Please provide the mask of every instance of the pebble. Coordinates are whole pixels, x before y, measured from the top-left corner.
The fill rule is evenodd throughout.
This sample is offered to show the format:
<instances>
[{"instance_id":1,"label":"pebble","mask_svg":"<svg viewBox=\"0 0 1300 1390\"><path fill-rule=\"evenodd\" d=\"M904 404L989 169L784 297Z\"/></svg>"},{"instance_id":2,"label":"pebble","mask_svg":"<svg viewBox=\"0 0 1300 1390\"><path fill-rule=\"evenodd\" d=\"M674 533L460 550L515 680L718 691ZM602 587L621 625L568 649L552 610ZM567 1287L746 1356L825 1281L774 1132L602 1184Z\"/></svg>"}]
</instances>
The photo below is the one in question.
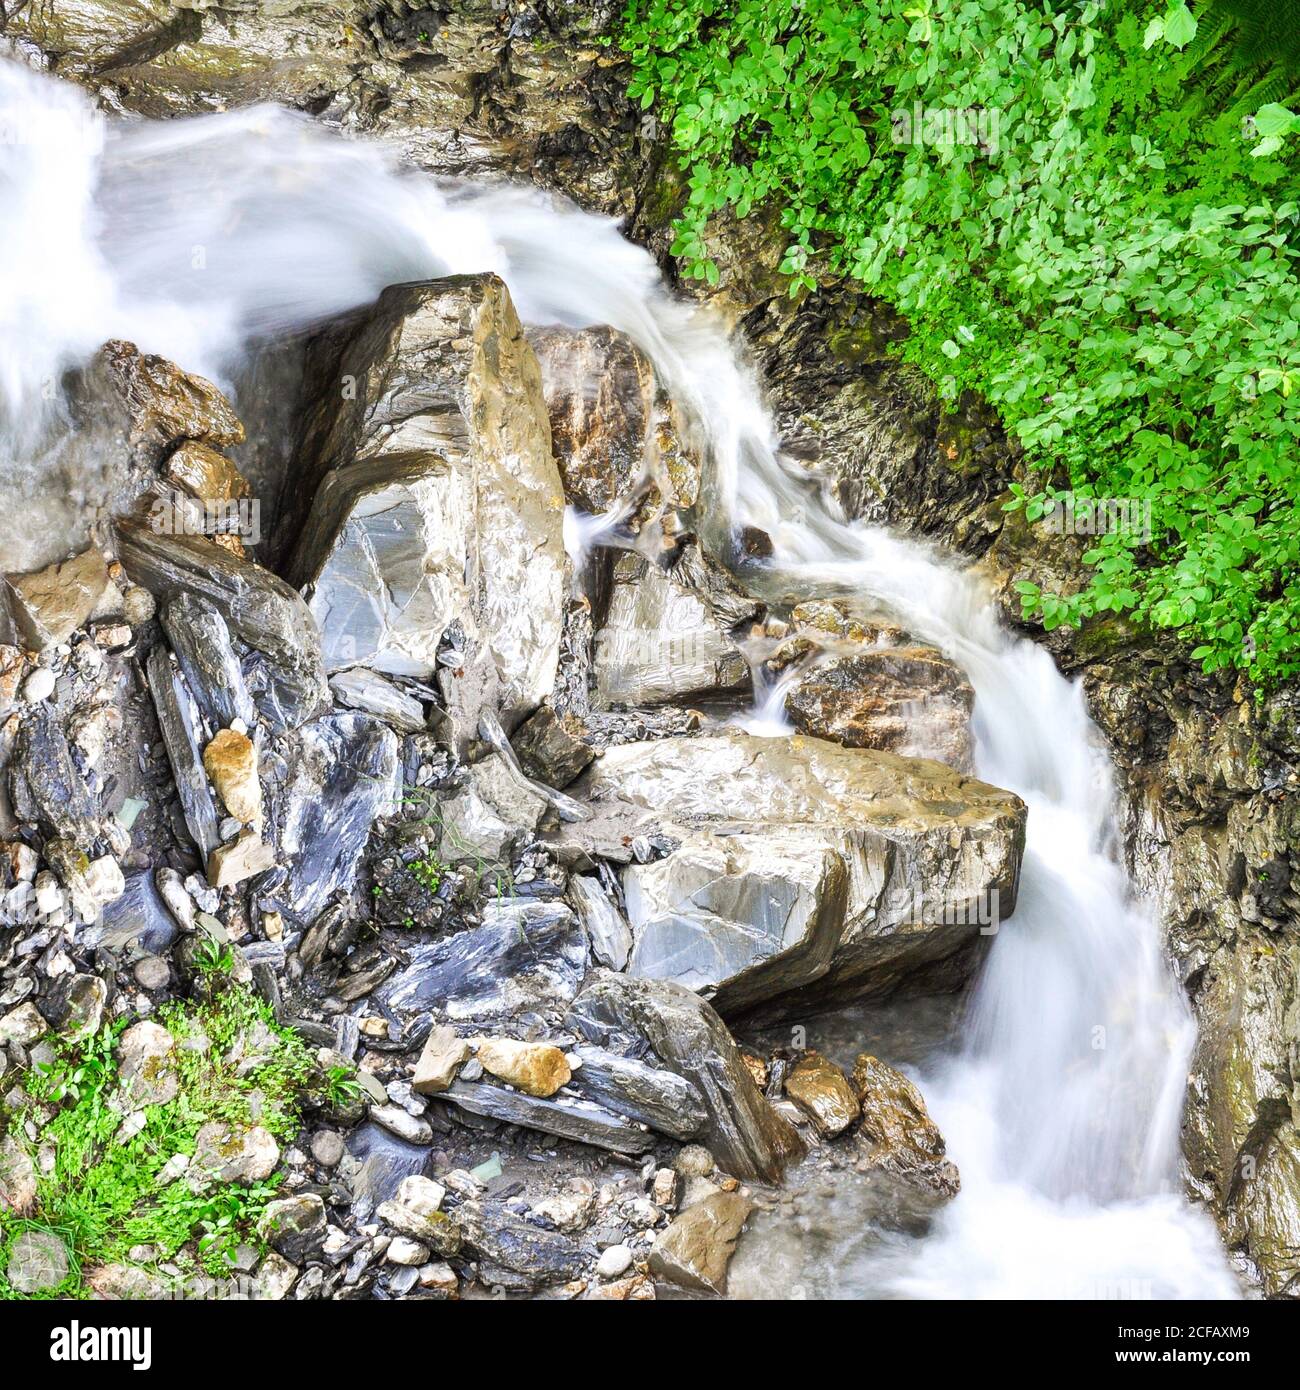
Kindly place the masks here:
<instances>
[{"instance_id":1,"label":"pebble","mask_svg":"<svg viewBox=\"0 0 1300 1390\"><path fill-rule=\"evenodd\" d=\"M23 696L29 703L36 704L44 701L54 692L56 680L53 671L42 667L32 672L23 685Z\"/></svg>"},{"instance_id":2,"label":"pebble","mask_svg":"<svg viewBox=\"0 0 1300 1390\"><path fill-rule=\"evenodd\" d=\"M595 1271L600 1278L608 1280L620 1277L632 1266L633 1260L632 1251L625 1245L619 1244L607 1248L599 1257Z\"/></svg>"},{"instance_id":3,"label":"pebble","mask_svg":"<svg viewBox=\"0 0 1300 1390\"><path fill-rule=\"evenodd\" d=\"M330 1130L322 1130L313 1135L310 1146L313 1158L323 1167L331 1168L337 1166L344 1156L345 1148L342 1138L337 1132Z\"/></svg>"},{"instance_id":4,"label":"pebble","mask_svg":"<svg viewBox=\"0 0 1300 1390\"><path fill-rule=\"evenodd\" d=\"M399 1235L392 1239L386 1252L386 1259L391 1263L403 1266L420 1266L428 1261L430 1253L428 1247L421 1242L408 1237Z\"/></svg>"},{"instance_id":5,"label":"pebble","mask_svg":"<svg viewBox=\"0 0 1300 1390\"><path fill-rule=\"evenodd\" d=\"M170 968L167 961L157 956L146 956L136 963L133 970L134 978L141 987L151 991L164 989L170 978Z\"/></svg>"}]
</instances>

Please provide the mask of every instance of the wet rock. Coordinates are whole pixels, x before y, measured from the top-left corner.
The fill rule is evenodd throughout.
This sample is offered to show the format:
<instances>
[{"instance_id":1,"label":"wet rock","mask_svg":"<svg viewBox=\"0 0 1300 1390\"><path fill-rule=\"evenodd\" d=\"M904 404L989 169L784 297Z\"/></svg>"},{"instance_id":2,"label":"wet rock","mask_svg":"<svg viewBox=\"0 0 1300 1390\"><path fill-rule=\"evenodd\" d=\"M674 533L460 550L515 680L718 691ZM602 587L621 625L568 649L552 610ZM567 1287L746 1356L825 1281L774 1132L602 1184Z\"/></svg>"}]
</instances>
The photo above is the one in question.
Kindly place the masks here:
<instances>
[{"instance_id":1,"label":"wet rock","mask_svg":"<svg viewBox=\"0 0 1300 1390\"><path fill-rule=\"evenodd\" d=\"M594 749L579 736L581 727L576 720L558 715L550 705L544 705L516 730L511 741L524 772L529 776L555 789L564 789L590 764L595 755Z\"/></svg>"},{"instance_id":2,"label":"wet rock","mask_svg":"<svg viewBox=\"0 0 1300 1390\"><path fill-rule=\"evenodd\" d=\"M569 1081L571 1074L569 1065L562 1050L550 1044L488 1038L480 1041L476 1054L481 1065L494 1076L531 1096L544 1098L551 1096Z\"/></svg>"},{"instance_id":3,"label":"wet rock","mask_svg":"<svg viewBox=\"0 0 1300 1390\"><path fill-rule=\"evenodd\" d=\"M144 1019L132 1025L123 1032L117 1046L118 1070L126 1105L137 1108L168 1103L178 1094L180 1083L175 1064L175 1040L165 1027Z\"/></svg>"},{"instance_id":4,"label":"wet rock","mask_svg":"<svg viewBox=\"0 0 1300 1390\"><path fill-rule=\"evenodd\" d=\"M915 1183L946 1199L956 1195L961 1185L957 1167L945 1158L946 1144L930 1117L920 1092L903 1074L867 1053L857 1057L852 1075L852 1086L860 1101L862 1121L857 1137L871 1165Z\"/></svg>"},{"instance_id":5,"label":"wet rock","mask_svg":"<svg viewBox=\"0 0 1300 1390\"><path fill-rule=\"evenodd\" d=\"M109 580L106 562L101 552L93 547L69 559L32 574L9 576L12 612L25 645L33 651L64 642L89 619L107 588Z\"/></svg>"},{"instance_id":6,"label":"wet rock","mask_svg":"<svg viewBox=\"0 0 1300 1390\"><path fill-rule=\"evenodd\" d=\"M594 1046L586 1045L574 1048L573 1055L582 1063L569 1082L571 1090L616 1112L680 1140L692 1139L703 1129L708 1117L702 1098L692 1083L674 1072Z\"/></svg>"},{"instance_id":7,"label":"wet rock","mask_svg":"<svg viewBox=\"0 0 1300 1390\"><path fill-rule=\"evenodd\" d=\"M834 848L811 845L798 835L692 835L667 858L648 865L630 867L623 876L628 912L635 944L627 967L630 974L673 980L706 994L723 1013L734 1013L779 994L817 980L827 972L843 933L849 881L842 856Z\"/></svg>"},{"instance_id":8,"label":"wet rock","mask_svg":"<svg viewBox=\"0 0 1300 1390\"><path fill-rule=\"evenodd\" d=\"M821 1137L828 1139L838 1136L858 1119L861 1109L855 1091L839 1067L817 1052L807 1052L790 1070L785 1079L785 1092L811 1120Z\"/></svg>"},{"instance_id":9,"label":"wet rock","mask_svg":"<svg viewBox=\"0 0 1300 1390\"><path fill-rule=\"evenodd\" d=\"M902 755L932 758L966 772L973 766L973 746L970 724L975 692L959 668L934 648L915 646L879 647L819 665L802 678L786 699L787 714L800 732L852 747L877 749Z\"/></svg>"},{"instance_id":10,"label":"wet rock","mask_svg":"<svg viewBox=\"0 0 1300 1390\"><path fill-rule=\"evenodd\" d=\"M34 1211L37 1196L36 1171L32 1160L12 1133L0 1138L0 1209L18 1217L26 1217Z\"/></svg>"},{"instance_id":11,"label":"wet rock","mask_svg":"<svg viewBox=\"0 0 1300 1390\"><path fill-rule=\"evenodd\" d=\"M444 1091L450 1086L461 1066L470 1056L471 1051L467 1042L457 1036L451 1028L445 1025L435 1025L430 1031L415 1067L412 1079L412 1090L420 1094L434 1094Z\"/></svg>"},{"instance_id":12,"label":"wet rock","mask_svg":"<svg viewBox=\"0 0 1300 1390\"><path fill-rule=\"evenodd\" d=\"M539 704L553 684L558 655L563 591L562 490L553 458L539 371L502 281L490 274L389 287L371 310L318 340L310 370L328 383L307 422L300 448L305 480L323 480L289 570L321 622L330 669L358 664L423 676L434 673L437 644L454 617L464 625L468 641L487 661L497 689L493 699L509 725ZM344 375L357 384L347 400L336 385Z\"/></svg>"},{"instance_id":13,"label":"wet rock","mask_svg":"<svg viewBox=\"0 0 1300 1390\"><path fill-rule=\"evenodd\" d=\"M376 716L396 730L413 733L422 731L426 726L424 711L420 701L406 694L381 676L362 667L355 667L330 677L329 685L337 700L347 706Z\"/></svg>"},{"instance_id":14,"label":"wet rock","mask_svg":"<svg viewBox=\"0 0 1300 1390\"><path fill-rule=\"evenodd\" d=\"M226 728L238 720L250 729L256 721L256 711L230 638L229 629L217 606L196 594L181 591L165 606L161 618L163 627L191 692L210 729Z\"/></svg>"},{"instance_id":15,"label":"wet rock","mask_svg":"<svg viewBox=\"0 0 1300 1390\"><path fill-rule=\"evenodd\" d=\"M657 1239L650 1253L649 1268L655 1278L689 1289L720 1294L725 1293L727 1268L753 1203L737 1192L719 1192L703 1199L676 1217Z\"/></svg>"},{"instance_id":16,"label":"wet rock","mask_svg":"<svg viewBox=\"0 0 1300 1390\"><path fill-rule=\"evenodd\" d=\"M491 1083L457 1079L439 1098L466 1111L623 1154L643 1153L654 1146L654 1137L629 1118L585 1099L545 1099L510 1090Z\"/></svg>"},{"instance_id":17,"label":"wet rock","mask_svg":"<svg viewBox=\"0 0 1300 1390\"><path fill-rule=\"evenodd\" d=\"M220 842L217 806L202 763L202 725L198 707L180 668L170 661L164 647L158 645L151 653L146 666L148 682L174 781L190 837L206 861Z\"/></svg>"},{"instance_id":18,"label":"wet rock","mask_svg":"<svg viewBox=\"0 0 1300 1390\"><path fill-rule=\"evenodd\" d=\"M274 815L280 859L288 866L288 882L276 892L283 908L302 921L316 918L334 892L350 890L375 819L397 812L400 796L401 778L396 734L372 717L356 713L342 713L321 718L303 726L281 749L289 762L289 776L275 795Z\"/></svg>"},{"instance_id":19,"label":"wet rock","mask_svg":"<svg viewBox=\"0 0 1300 1390\"><path fill-rule=\"evenodd\" d=\"M254 1183L270 1177L279 1162L280 1150L275 1138L260 1125L247 1126L219 1121L212 1121L203 1125L196 1134L194 1155L190 1168L190 1174L225 1183Z\"/></svg>"},{"instance_id":20,"label":"wet rock","mask_svg":"<svg viewBox=\"0 0 1300 1390\"><path fill-rule=\"evenodd\" d=\"M585 1265L584 1251L575 1241L559 1233L546 1231L511 1214L503 1204L490 1201L467 1201L458 1207L452 1218L466 1246L491 1268L484 1271L484 1283L499 1282L508 1287L536 1289L578 1277Z\"/></svg>"},{"instance_id":21,"label":"wet rock","mask_svg":"<svg viewBox=\"0 0 1300 1390\"><path fill-rule=\"evenodd\" d=\"M331 706L314 619L298 594L274 574L215 545L205 537L156 533L142 522L122 522L117 530L121 562L134 582L149 590L164 606L180 594L192 594L207 601L221 615L231 635L261 657L250 665L258 679L249 683L259 710L275 727L294 728Z\"/></svg>"},{"instance_id":22,"label":"wet rock","mask_svg":"<svg viewBox=\"0 0 1300 1390\"><path fill-rule=\"evenodd\" d=\"M84 844L97 836L98 804L77 766L69 744L53 711L45 705L34 709L23 722L15 740L9 775L9 787L14 813L20 820L39 823L54 833Z\"/></svg>"},{"instance_id":23,"label":"wet rock","mask_svg":"<svg viewBox=\"0 0 1300 1390\"><path fill-rule=\"evenodd\" d=\"M380 995L388 1007L400 1013L412 1010L432 1010L452 1020L492 1021L530 1009L562 1009L576 994L588 964L585 936L572 912L561 903L521 902L500 907L480 926L411 950L409 965L385 985Z\"/></svg>"},{"instance_id":24,"label":"wet rock","mask_svg":"<svg viewBox=\"0 0 1300 1390\"><path fill-rule=\"evenodd\" d=\"M677 580L677 570L666 571L631 553L620 558L614 570L614 586L605 623L595 637L595 696L598 707L618 705L638 706L744 692L752 684L749 663L702 598Z\"/></svg>"},{"instance_id":25,"label":"wet rock","mask_svg":"<svg viewBox=\"0 0 1300 1390\"><path fill-rule=\"evenodd\" d=\"M321 1197L313 1193L304 1193L270 1202L264 1209L257 1223L257 1233L290 1262L301 1265L320 1251L326 1235L326 1213Z\"/></svg>"},{"instance_id":26,"label":"wet rock","mask_svg":"<svg viewBox=\"0 0 1300 1390\"><path fill-rule=\"evenodd\" d=\"M247 735L232 729L222 729L208 744L203 753L203 765L227 812L244 825L260 828L262 820L262 794L258 771L256 749Z\"/></svg>"},{"instance_id":27,"label":"wet rock","mask_svg":"<svg viewBox=\"0 0 1300 1390\"><path fill-rule=\"evenodd\" d=\"M706 738L673 738L611 747L574 788L591 799L595 813L587 824L563 828L562 840L609 854L637 834L698 831L803 840L810 856L830 848L843 858L849 878L843 930L825 974L760 1006L789 1012L834 999L884 996L901 988L953 988L966 981L990 939L988 924L1007 918L1014 908L1027 812L1019 798L930 761L843 747L806 737L760 738L729 732Z\"/></svg>"},{"instance_id":28,"label":"wet rock","mask_svg":"<svg viewBox=\"0 0 1300 1390\"><path fill-rule=\"evenodd\" d=\"M726 1026L709 1004L693 992L670 982L635 979L596 969L570 1010L569 1023L596 1045L607 1046L622 1036L649 1046L664 1066L692 1083L701 1095L708 1117L703 1138L722 1165L742 1179L769 1182L778 1180L786 1162L802 1153L802 1144L792 1127L776 1113L756 1087Z\"/></svg>"},{"instance_id":29,"label":"wet rock","mask_svg":"<svg viewBox=\"0 0 1300 1390\"><path fill-rule=\"evenodd\" d=\"M572 877L568 886L568 892L590 941L592 955L597 962L617 971L625 968L632 946L631 931L622 913L597 878L581 875Z\"/></svg>"},{"instance_id":30,"label":"wet rock","mask_svg":"<svg viewBox=\"0 0 1300 1390\"><path fill-rule=\"evenodd\" d=\"M227 502L247 497L250 491L248 483L232 462L217 450L201 442L189 440L177 447L162 463L162 475L167 482L202 501Z\"/></svg>"},{"instance_id":31,"label":"wet rock","mask_svg":"<svg viewBox=\"0 0 1300 1390\"><path fill-rule=\"evenodd\" d=\"M62 1239L52 1232L40 1230L25 1230L14 1237L9 1247L5 1276L11 1287L20 1294L35 1294L56 1288L67 1278L69 1271L68 1251Z\"/></svg>"}]
</instances>

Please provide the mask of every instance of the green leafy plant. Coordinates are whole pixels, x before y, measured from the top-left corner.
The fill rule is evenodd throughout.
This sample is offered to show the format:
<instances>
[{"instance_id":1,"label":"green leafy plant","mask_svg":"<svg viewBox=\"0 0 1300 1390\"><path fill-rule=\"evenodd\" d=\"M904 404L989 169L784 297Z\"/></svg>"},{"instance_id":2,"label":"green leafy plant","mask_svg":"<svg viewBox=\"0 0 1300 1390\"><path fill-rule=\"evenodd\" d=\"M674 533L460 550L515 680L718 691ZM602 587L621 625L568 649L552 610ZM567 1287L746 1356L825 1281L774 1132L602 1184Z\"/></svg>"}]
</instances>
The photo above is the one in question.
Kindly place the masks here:
<instances>
[{"instance_id":1,"label":"green leafy plant","mask_svg":"<svg viewBox=\"0 0 1300 1390\"><path fill-rule=\"evenodd\" d=\"M1113 613L1182 635L1207 670L1236 666L1264 686L1300 674L1300 469L1300 280L1295 269L1300 211L1286 144L1261 148L1258 131L1242 127L1243 101L1271 127L1282 115L1260 111L1262 81L1219 53L1241 26L1167 0L1128 7L1060 1L970 0L942 7L932 0L631 0L620 40L634 70L629 91L645 107L657 105L688 184L672 247L687 274L716 283L720 272L709 254L711 220L726 207L743 218L762 204L779 208L790 293L800 295L833 278L850 279L898 309L911 331L894 351L930 376L946 401L973 390L996 407L1040 481L1006 500L1013 511L1058 492L1150 504L1150 533L1121 529L1095 536L1085 554L1092 578L1079 594L1051 594L1026 580L1023 612L1054 627Z\"/></svg>"},{"instance_id":2,"label":"green leafy plant","mask_svg":"<svg viewBox=\"0 0 1300 1390\"><path fill-rule=\"evenodd\" d=\"M433 856L424 856L411 861L407 867L408 871L415 880L429 892L436 892L441 883L445 867Z\"/></svg>"}]
</instances>

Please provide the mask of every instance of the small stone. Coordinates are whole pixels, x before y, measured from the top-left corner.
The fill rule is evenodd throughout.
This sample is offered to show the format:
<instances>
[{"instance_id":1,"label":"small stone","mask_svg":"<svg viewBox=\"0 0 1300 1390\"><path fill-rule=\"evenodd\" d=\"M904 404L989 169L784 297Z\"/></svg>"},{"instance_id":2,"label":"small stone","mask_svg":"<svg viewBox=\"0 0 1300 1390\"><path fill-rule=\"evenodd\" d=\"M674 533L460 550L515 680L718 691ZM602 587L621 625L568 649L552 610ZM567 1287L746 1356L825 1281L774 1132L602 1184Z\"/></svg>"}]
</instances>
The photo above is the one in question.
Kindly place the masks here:
<instances>
[{"instance_id":1,"label":"small stone","mask_svg":"<svg viewBox=\"0 0 1300 1390\"><path fill-rule=\"evenodd\" d=\"M38 667L25 681L22 688L23 697L31 704L41 703L53 694L57 680L53 671L44 667Z\"/></svg>"},{"instance_id":2,"label":"small stone","mask_svg":"<svg viewBox=\"0 0 1300 1390\"><path fill-rule=\"evenodd\" d=\"M279 1301L286 1298L299 1278L300 1272L295 1266L273 1251L267 1254L258 1268L254 1281L255 1298L266 1301Z\"/></svg>"},{"instance_id":3,"label":"small stone","mask_svg":"<svg viewBox=\"0 0 1300 1390\"><path fill-rule=\"evenodd\" d=\"M673 1167L683 1178L706 1177L713 1172L715 1165L713 1157L709 1150L700 1145L686 1145L678 1153L673 1161Z\"/></svg>"},{"instance_id":4,"label":"small stone","mask_svg":"<svg viewBox=\"0 0 1300 1390\"><path fill-rule=\"evenodd\" d=\"M141 987L150 991L165 989L170 979L170 968L167 961L157 956L147 956L136 962L133 971L134 978Z\"/></svg>"},{"instance_id":5,"label":"small stone","mask_svg":"<svg viewBox=\"0 0 1300 1390\"><path fill-rule=\"evenodd\" d=\"M403 1234L427 1243L440 1254L455 1254L459 1247L459 1234L440 1209L446 1189L430 1179L415 1174L403 1179L394 1198L380 1206L376 1213L379 1219Z\"/></svg>"},{"instance_id":6,"label":"small stone","mask_svg":"<svg viewBox=\"0 0 1300 1390\"><path fill-rule=\"evenodd\" d=\"M21 882L32 882L35 878L39 864L39 859L35 851L20 841L13 841L4 847L8 854L10 865L14 878Z\"/></svg>"},{"instance_id":7,"label":"small stone","mask_svg":"<svg viewBox=\"0 0 1300 1390\"><path fill-rule=\"evenodd\" d=\"M326 1221L324 1205L320 1196L314 1193L303 1193L271 1202L265 1207L257 1225L258 1232L276 1251L295 1264L301 1264L320 1252L325 1237Z\"/></svg>"},{"instance_id":8,"label":"small stone","mask_svg":"<svg viewBox=\"0 0 1300 1390\"><path fill-rule=\"evenodd\" d=\"M558 1230L571 1233L584 1229L592 1219L596 1200L594 1185L588 1179L576 1178L570 1182L568 1190L547 1197L533 1206L533 1212L547 1220Z\"/></svg>"},{"instance_id":9,"label":"small stone","mask_svg":"<svg viewBox=\"0 0 1300 1390\"><path fill-rule=\"evenodd\" d=\"M676 1205L678 1192L678 1175L672 1168L660 1168L655 1172L652 1189L652 1199L657 1206L670 1210Z\"/></svg>"},{"instance_id":10,"label":"small stone","mask_svg":"<svg viewBox=\"0 0 1300 1390\"><path fill-rule=\"evenodd\" d=\"M563 1052L553 1045L502 1039L483 1039L477 1050L478 1060L486 1070L527 1094L543 1098L551 1096L571 1079L571 1070Z\"/></svg>"},{"instance_id":11,"label":"small stone","mask_svg":"<svg viewBox=\"0 0 1300 1390\"><path fill-rule=\"evenodd\" d=\"M246 830L229 845L220 846L212 851L208 864L208 881L215 889L230 886L267 871L275 866L275 853L271 846L265 844L252 829Z\"/></svg>"},{"instance_id":12,"label":"small stone","mask_svg":"<svg viewBox=\"0 0 1300 1390\"><path fill-rule=\"evenodd\" d=\"M447 1298L454 1298L458 1291L458 1278L452 1267L444 1262L432 1262L421 1267L419 1271L419 1283L421 1287L430 1290L436 1295Z\"/></svg>"},{"instance_id":13,"label":"small stone","mask_svg":"<svg viewBox=\"0 0 1300 1390\"><path fill-rule=\"evenodd\" d=\"M369 1113L372 1120L390 1133L411 1144L426 1145L432 1141L432 1126L426 1121L412 1116L399 1106L393 1105L371 1106Z\"/></svg>"},{"instance_id":14,"label":"small stone","mask_svg":"<svg viewBox=\"0 0 1300 1390\"><path fill-rule=\"evenodd\" d=\"M338 1165L342 1160L346 1151L342 1138L336 1131L322 1130L313 1135L310 1147L313 1158L323 1167L332 1168Z\"/></svg>"},{"instance_id":15,"label":"small stone","mask_svg":"<svg viewBox=\"0 0 1300 1390\"><path fill-rule=\"evenodd\" d=\"M446 1090L451 1084L460 1068L470 1057L469 1044L455 1034L454 1030L445 1025L435 1025L431 1030L416 1065L412 1081L412 1089L419 1094L436 1094Z\"/></svg>"},{"instance_id":16,"label":"small stone","mask_svg":"<svg viewBox=\"0 0 1300 1390\"><path fill-rule=\"evenodd\" d=\"M633 1264L633 1252L625 1245L619 1244L610 1247L603 1251L596 1264L596 1274L605 1281L618 1278L627 1272Z\"/></svg>"},{"instance_id":17,"label":"small stone","mask_svg":"<svg viewBox=\"0 0 1300 1390\"><path fill-rule=\"evenodd\" d=\"M428 1247L421 1242L401 1235L392 1238L384 1257L391 1263L403 1266L419 1266L427 1263L430 1253Z\"/></svg>"},{"instance_id":18,"label":"small stone","mask_svg":"<svg viewBox=\"0 0 1300 1390\"><path fill-rule=\"evenodd\" d=\"M110 855L105 855L90 862L85 875L85 889L98 905L117 900L125 891L125 879L116 859Z\"/></svg>"},{"instance_id":19,"label":"small stone","mask_svg":"<svg viewBox=\"0 0 1300 1390\"><path fill-rule=\"evenodd\" d=\"M196 1137L193 1167L221 1182L254 1182L266 1179L274 1172L280 1157L279 1145L268 1131L257 1124L246 1128L213 1120L202 1126Z\"/></svg>"},{"instance_id":20,"label":"small stone","mask_svg":"<svg viewBox=\"0 0 1300 1390\"><path fill-rule=\"evenodd\" d=\"M262 820L262 792L258 775L256 747L246 735L228 728L218 732L204 750L203 759L205 770L230 814L244 824L259 828Z\"/></svg>"},{"instance_id":21,"label":"small stone","mask_svg":"<svg viewBox=\"0 0 1300 1390\"><path fill-rule=\"evenodd\" d=\"M128 622L134 627L147 622L154 617L156 610L156 603L151 593L142 587L133 585L127 588L123 596L123 614Z\"/></svg>"},{"instance_id":22,"label":"small stone","mask_svg":"<svg viewBox=\"0 0 1300 1390\"><path fill-rule=\"evenodd\" d=\"M32 1003L27 1001L0 1018L0 1045L15 1043L24 1046L29 1046L49 1031L49 1026L44 1018Z\"/></svg>"}]
</instances>

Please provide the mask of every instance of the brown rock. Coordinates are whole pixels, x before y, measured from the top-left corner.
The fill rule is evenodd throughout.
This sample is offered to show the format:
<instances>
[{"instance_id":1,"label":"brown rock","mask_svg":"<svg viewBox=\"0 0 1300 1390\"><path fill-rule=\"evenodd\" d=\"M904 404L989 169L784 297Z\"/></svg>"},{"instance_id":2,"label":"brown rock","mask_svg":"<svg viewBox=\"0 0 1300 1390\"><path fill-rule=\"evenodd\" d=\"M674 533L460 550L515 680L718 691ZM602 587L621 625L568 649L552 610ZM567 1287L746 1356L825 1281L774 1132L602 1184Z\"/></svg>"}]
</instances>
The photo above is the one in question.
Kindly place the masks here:
<instances>
[{"instance_id":1,"label":"brown rock","mask_svg":"<svg viewBox=\"0 0 1300 1390\"><path fill-rule=\"evenodd\" d=\"M276 864L274 848L262 841L254 830L244 830L233 842L215 848L209 857L207 872L210 885L219 888L229 886L266 871Z\"/></svg>"},{"instance_id":2,"label":"brown rock","mask_svg":"<svg viewBox=\"0 0 1300 1390\"><path fill-rule=\"evenodd\" d=\"M487 1071L528 1094L543 1098L551 1096L570 1080L571 1070L563 1052L554 1045L502 1039L484 1039L478 1047L477 1058Z\"/></svg>"},{"instance_id":3,"label":"brown rock","mask_svg":"<svg viewBox=\"0 0 1300 1390\"><path fill-rule=\"evenodd\" d=\"M196 1135L194 1155L190 1171L210 1177L222 1182L259 1182L271 1176L279 1161L280 1151L278 1143L266 1129L256 1125L248 1127L213 1120L202 1126Z\"/></svg>"},{"instance_id":4,"label":"brown rock","mask_svg":"<svg viewBox=\"0 0 1300 1390\"><path fill-rule=\"evenodd\" d=\"M944 1157L947 1148L942 1135L931 1119L919 1091L904 1075L873 1056L864 1053L857 1058L852 1075L852 1084L861 1104L862 1122L858 1136L871 1166L885 1170L925 1187L945 1198L955 1196L961 1187L957 1167Z\"/></svg>"},{"instance_id":5,"label":"brown rock","mask_svg":"<svg viewBox=\"0 0 1300 1390\"><path fill-rule=\"evenodd\" d=\"M822 1138L835 1138L857 1120L860 1110L858 1099L841 1069L819 1053L810 1050L790 1070L785 1082L785 1092L812 1121Z\"/></svg>"},{"instance_id":6,"label":"brown rock","mask_svg":"<svg viewBox=\"0 0 1300 1390\"><path fill-rule=\"evenodd\" d=\"M197 440L187 440L166 459L162 467L163 475L170 483L200 500L224 502L247 497L250 491L248 482L229 459L217 450Z\"/></svg>"},{"instance_id":7,"label":"brown rock","mask_svg":"<svg viewBox=\"0 0 1300 1390\"><path fill-rule=\"evenodd\" d=\"M74 557L31 574L10 577L15 620L28 646L36 650L65 641L90 618L109 583L106 561L98 549L92 547Z\"/></svg>"},{"instance_id":8,"label":"brown rock","mask_svg":"<svg viewBox=\"0 0 1300 1390\"><path fill-rule=\"evenodd\" d=\"M658 1238L650 1253L649 1270L654 1277L681 1287L720 1294L725 1293L727 1269L738 1239L753 1204L739 1193L719 1192L705 1198L677 1216Z\"/></svg>"},{"instance_id":9,"label":"brown rock","mask_svg":"<svg viewBox=\"0 0 1300 1390\"><path fill-rule=\"evenodd\" d=\"M431 1030L416 1064L412 1081L412 1089L419 1094L435 1094L447 1090L461 1066L470 1056L470 1047L463 1039L459 1038L450 1026L436 1024Z\"/></svg>"},{"instance_id":10,"label":"brown rock","mask_svg":"<svg viewBox=\"0 0 1300 1390\"><path fill-rule=\"evenodd\" d=\"M247 825L260 827L262 819L262 796L257 766L257 753L252 741L244 734L231 729L224 729L217 733L204 750L203 759L205 769L230 815Z\"/></svg>"}]
</instances>

